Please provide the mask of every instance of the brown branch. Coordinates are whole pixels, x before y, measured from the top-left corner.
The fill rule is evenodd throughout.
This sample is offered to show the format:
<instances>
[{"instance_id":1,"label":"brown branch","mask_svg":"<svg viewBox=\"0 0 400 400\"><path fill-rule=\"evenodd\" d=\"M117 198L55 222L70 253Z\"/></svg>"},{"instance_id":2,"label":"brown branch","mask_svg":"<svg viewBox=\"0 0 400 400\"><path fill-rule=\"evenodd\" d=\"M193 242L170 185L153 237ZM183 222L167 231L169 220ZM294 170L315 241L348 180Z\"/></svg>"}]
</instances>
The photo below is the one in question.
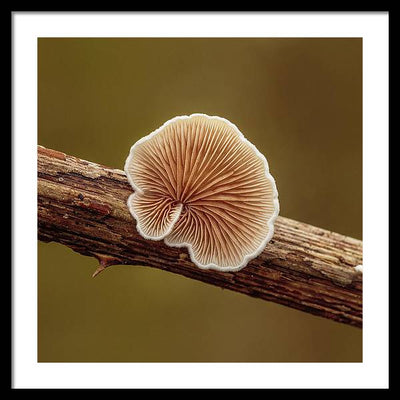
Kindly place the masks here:
<instances>
[{"instance_id":1,"label":"brown branch","mask_svg":"<svg viewBox=\"0 0 400 400\"><path fill-rule=\"evenodd\" d=\"M313 314L358 327L362 327L362 274L356 266L362 264L362 245L361 241L283 217L278 217L274 237L261 254L239 272L223 272L199 269L191 262L186 249L168 247L161 241L147 241L136 232L135 223L126 206L126 201L132 190L123 171L106 167L39 146L38 151L38 238L44 242L54 241L63 244L84 255L96 257L100 264L94 276L110 265L130 264L154 267L262 299L275 302Z\"/></svg>"}]
</instances>

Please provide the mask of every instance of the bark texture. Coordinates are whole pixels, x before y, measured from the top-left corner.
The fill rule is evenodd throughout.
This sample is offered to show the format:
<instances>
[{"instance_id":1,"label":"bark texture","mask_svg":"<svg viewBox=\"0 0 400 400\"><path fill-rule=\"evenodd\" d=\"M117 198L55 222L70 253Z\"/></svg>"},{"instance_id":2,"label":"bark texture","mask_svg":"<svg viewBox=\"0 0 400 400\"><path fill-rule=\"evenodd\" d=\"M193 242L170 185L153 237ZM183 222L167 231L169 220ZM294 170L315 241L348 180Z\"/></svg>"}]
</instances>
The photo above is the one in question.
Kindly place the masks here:
<instances>
[{"instance_id":1,"label":"bark texture","mask_svg":"<svg viewBox=\"0 0 400 400\"><path fill-rule=\"evenodd\" d=\"M191 262L186 249L169 247L162 241L147 241L137 233L134 220L128 210L126 202L132 190L123 171L76 158L57 151L38 146L38 239L45 242L54 241L65 245L83 255L96 257L100 264L94 275L112 265L139 265L157 268L265 300L274 302L313 314L362 328L362 273L354 267L362 264L362 241L279 216L275 225L275 234L262 253L239 272L223 272L199 269Z\"/></svg>"}]
</instances>

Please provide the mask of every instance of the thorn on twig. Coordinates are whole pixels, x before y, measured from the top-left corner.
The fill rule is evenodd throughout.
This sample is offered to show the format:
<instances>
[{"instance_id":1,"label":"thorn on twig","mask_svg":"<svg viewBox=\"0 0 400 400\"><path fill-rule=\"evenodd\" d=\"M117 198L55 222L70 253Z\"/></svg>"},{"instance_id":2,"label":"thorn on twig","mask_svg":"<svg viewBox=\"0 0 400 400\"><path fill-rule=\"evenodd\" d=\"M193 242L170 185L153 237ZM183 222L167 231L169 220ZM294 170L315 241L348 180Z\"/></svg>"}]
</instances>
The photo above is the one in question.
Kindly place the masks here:
<instances>
[{"instance_id":1,"label":"thorn on twig","mask_svg":"<svg viewBox=\"0 0 400 400\"><path fill-rule=\"evenodd\" d=\"M100 264L93 274L92 276L93 278L95 277L103 271L106 267Z\"/></svg>"},{"instance_id":2,"label":"thorn on twig","mask_svg":"<svg viewBox=\"0 0 400 400\"><path fill-rule=\"evenodd\" d=\"M120 260L112 256L97 253L93 253L93 254L97 259L99 261L99 265L95 271L92 276L93 278L100 274L103 271L108 267L114 265L120 264Z\"/></svg>"}]
</instances>

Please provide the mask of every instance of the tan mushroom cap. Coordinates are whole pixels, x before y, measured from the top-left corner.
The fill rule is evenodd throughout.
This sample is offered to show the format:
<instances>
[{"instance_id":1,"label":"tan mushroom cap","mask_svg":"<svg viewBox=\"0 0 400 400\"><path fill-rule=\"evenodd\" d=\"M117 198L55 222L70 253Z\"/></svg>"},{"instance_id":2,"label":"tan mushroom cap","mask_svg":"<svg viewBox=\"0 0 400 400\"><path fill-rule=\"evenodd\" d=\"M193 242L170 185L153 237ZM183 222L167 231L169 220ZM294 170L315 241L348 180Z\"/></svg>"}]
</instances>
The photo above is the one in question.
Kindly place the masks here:
<instances>
[{"instance_id":1,"label":"tan mushroom cap","mask_svg":"<svg viewBox=\"0 0 400 400\"><path fill-rule=\"evenodd\" d=\"M145 239L159 240L163 239L168 246L187 247L192 261L200 268L233 271L243 268L249 260L259 255L273 235L273 225L279 211L278 195L274 179L270 175L266 159L241 133L235 125L223 118L201 114L173 118L149 135L141 139L133 145L125 165L125 171L135 192L128 198L128 207L137 222L137 230Z\"/></svg>"}]
</instances>

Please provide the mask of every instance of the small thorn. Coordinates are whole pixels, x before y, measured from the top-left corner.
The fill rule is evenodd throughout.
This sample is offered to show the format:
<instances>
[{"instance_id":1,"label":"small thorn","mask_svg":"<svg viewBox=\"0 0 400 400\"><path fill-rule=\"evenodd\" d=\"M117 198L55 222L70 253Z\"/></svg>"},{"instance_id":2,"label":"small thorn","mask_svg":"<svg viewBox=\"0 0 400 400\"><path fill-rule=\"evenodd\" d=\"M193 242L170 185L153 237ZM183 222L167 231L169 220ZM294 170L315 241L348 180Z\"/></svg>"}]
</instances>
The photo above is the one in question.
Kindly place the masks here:
<instances>
[{"instance_id":1,"label":"small thorn","mask_svg":"<svg viewBox=\"0 0 400 400\"><path fill-rule=\"evenodd\" d=\"M105 266L100 264L93 274L92 277L93 278L95 277L99 274L104 270L105 270L106 267Z\"/></svg>"},{"instance_id":2,"label":"small thorn","mask_svg":"<svg viewBox=\"0 0 400 400\"><path fill-rule=\"evenodd\" d=\"M95 272L93 273L92 277L96 277L99 274L105 269L110 266L119 264L121 262L116 258L115 257L97 253L93 253L93 256L96 257L99 262L99 265Z\"/></svg>"}]
</instances>

